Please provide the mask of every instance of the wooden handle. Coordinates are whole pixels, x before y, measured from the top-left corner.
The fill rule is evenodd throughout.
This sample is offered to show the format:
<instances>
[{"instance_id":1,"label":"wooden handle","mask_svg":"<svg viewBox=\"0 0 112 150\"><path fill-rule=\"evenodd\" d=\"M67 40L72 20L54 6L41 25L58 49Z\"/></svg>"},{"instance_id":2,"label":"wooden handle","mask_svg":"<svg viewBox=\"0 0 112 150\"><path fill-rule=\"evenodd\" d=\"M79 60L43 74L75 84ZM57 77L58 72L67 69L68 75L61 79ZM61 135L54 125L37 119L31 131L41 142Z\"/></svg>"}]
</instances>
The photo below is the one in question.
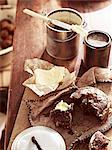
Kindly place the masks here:
<instances>
[{"instance_id":1,"label":"wooden handle","mask_svg":"<svg viewBox=\"0 0 112 150\"><path fill-rule=\"evenodd\" d=\"M36 18L41 19L46 22L50 21L51 22L55 25L56 25L65 29L70 30L70 29L75 32L83 36L87 36L88 32L80 25L73 25L75 24L71 25L70 25L66 23L60 21L47 18L47 17L35 12L28 9L25 9L22 11L26 14Z\"/></svg>"},{"instance_id":2,"label":"wooden handle","mask_svg":"<svg viewBox=\"0 0 112 150\"><path fill-rule=\"evenodd\" d=\"M24 9L23 11L24 13L33 17L38 18L46 22L50 21L49 20L47 17L33 11L28 9Z\"/></svg>"},{"instance_id":3,"label":"wooden handle","mask_svg":"<svg viewBox=\"0 0 112 150\"><path fill-rule=\"evenodd\" d=\"M88 32L80 25L76 25L72 24L71 26L71 30L83 36L87 36L88 34Z\"/></svg>"}]
</instances>

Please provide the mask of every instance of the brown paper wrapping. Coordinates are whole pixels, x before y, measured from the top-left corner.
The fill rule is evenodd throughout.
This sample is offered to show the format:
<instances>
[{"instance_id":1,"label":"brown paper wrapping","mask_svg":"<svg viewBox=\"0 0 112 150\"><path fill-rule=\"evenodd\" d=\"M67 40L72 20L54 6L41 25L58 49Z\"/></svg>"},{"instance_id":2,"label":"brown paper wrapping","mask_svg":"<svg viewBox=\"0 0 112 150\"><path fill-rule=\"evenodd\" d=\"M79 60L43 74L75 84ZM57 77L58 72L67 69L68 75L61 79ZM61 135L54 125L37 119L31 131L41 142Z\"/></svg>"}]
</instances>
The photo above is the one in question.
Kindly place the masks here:
<instances>
[{"instance_id":1,"label":"brown paper wrapping","mask_svg":"<svg viewBox=\"0 0 112 150\"><path fill-rule=\"evenodd\" d=\"M17 135L25 129L31 126L42 125L49 127L59 132L63 137L67 146L67 150L69 149L69 147L73 140L75 140L77 137L90 129L101 126L101 122L93 116L88 116L83 114L83 113L78 105L76 105L73 114L73 125L72 129L74 133L72 136L67 130L60 128L55 127L55 126L53 122L49 116L49 111L53 108L56 101L63 99L67 102L69 103L70 101L69 97L71 94L71 93L75 91L75 88L69 87L65 88L65 89L57 91L50 93L49 94L42 97L37 96L35 93L30 90L31 89L26 88L24 93L19 111L16 121L13 131L8 149L9 150L10 150L12 142ZM84 81L82 85L86 85L88 83L95 81L96 87L97 87L106 93L109 97L112 104L112 89L111 87L112 83L108 82L103 83L105 82L100 83L96 82L94 74L95 73L93 68L91 68L91 76L88 76L88 71L87 74L86 78ZM74 150L88 150L88 142L84 143L86 144L81 144ZM112 129L105 134L109 137L112 138Z\"/></svg>"},{"instance_id":2,"label":"brown paper wrapping","mask_svg":"<svg viewBox=\"0 0 112 150\"><path fill-rule=\"evenodd\" d=\"M91 68L86 72L82 75L77 84L78 87L82 87L90 85L94 85L98 83L99 82L110 82L111 84L112 80L112 65L110 68L106 68L94 67Z\"/></svg>"},{"instance_id":3,"label":"brown paper wrapping","mask_svg":"<svg viewBox=\"0 0 112 150\"><path fill-rule=\"evenodd\" d=\"M59 129L55 128L54 124L51 122L50 122L48 117L43 116L40 120L36 122L38 126L39 125L43 125L48 126L56 130L62 135L65 140L68 147L71 143L73 139L74 139L79 135L86 131L94 126L101 124L93 117L92 118L87 116L83 116L78 108L76 108L76 111L77 115L73 115L77 117L74 119L75 127L74 125L74 130L75 134L73 135L68 134L67 131L63 130L64 129ZM20 108L18 114L13 131L10 141L10 143L8 149L9 150L11 149L11 145L16 136L25 129L31 126L28 119L29 110L26 104L25 100L37 100L38 98L38 96L33 92L30 89L26 88L23 96ZM96 86L100 89L104 91L108 95L112 102L112 94L111 83L100 83ZM78 146L76 150L88 150L88 142L87 144L82 144ZM107 136L112 138L112 129L106 133ZM45 104L44 102L43 105Z\"/></svg>"}]
</instances>

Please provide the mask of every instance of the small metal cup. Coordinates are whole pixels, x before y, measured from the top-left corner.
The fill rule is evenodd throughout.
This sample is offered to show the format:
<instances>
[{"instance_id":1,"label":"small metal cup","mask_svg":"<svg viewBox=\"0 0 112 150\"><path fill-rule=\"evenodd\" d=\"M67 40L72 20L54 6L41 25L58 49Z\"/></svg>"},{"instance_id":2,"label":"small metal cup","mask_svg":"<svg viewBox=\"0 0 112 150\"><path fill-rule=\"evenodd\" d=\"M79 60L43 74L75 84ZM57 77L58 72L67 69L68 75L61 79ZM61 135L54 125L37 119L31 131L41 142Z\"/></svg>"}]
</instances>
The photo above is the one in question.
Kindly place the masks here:
<instances>
[{"instance_id":1,"label":"small metal cup","mask_svg":"<svg viewBox=\"0 0 112 150\"><path fill-rule=\"evenodd\" d=\"M111 46L111 38L109 34L105 32L97 30L93 30L88 33L87 37L85 37L84 42L84 63L86 68L88 69L94 66L104 67L108 67L109 61L110 52Z\"/></svg>"},{"instance_id":2,"label":"small metal cup","mask_svg":"<svg viewBox=\"0 0 112 150\"><path fill-rule=\"evenodd\" d=\"M70 59L78 55L79 45L79 36L78 34L71 31L68 31L63 29L59 29L50 24L47 24L47 45L46 49L49 55L50 55L55 58L60 59L67 60L65 59ZM75 24L84 25L84 20L80 14L75 10L68 8L62 8L55 10L51 12L47 15L49 18L56 19L65 22L69 24Z\"/></svg>"}]
</instances>

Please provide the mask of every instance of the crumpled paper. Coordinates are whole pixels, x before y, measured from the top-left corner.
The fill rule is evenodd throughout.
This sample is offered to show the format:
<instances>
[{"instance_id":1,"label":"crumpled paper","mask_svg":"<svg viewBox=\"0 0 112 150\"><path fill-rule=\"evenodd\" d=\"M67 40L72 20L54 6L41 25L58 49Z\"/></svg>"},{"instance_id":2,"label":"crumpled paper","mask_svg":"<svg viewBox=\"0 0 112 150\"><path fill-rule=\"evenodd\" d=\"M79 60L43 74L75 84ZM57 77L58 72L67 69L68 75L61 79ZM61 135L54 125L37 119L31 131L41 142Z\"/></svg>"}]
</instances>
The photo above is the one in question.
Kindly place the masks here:
<instances>
[{"instance_id":1,"label":"crumpled paper","mask_svg":"<svg viewBox=\"0 0 112 150\"><path fill-rule=\"evenodd\" d=\"M108 82L112 83L112 66L111 66L108 68L94 67L91 68L81 76L81 79L80 77L77 83L77 86L80 87L82 87L90 85L94 85L98 82Z\"/></svg>"},{"instance_id":2,"label":"crumpled paper","mask_svg":"<svg viewBox=\"0 0 112 150\"><path fill-rule=\"evenodd\" d=\"M75 74L75 72L70 73L66 67L65 69L65 75L62 81L61 80L61 84L59 84L59 86L55 88L49 88L49 86L45 86L38 84L36 84L36 79L34 73L36 69L41 69L48 70L54 67L55 65L52 64L44 60L38 59L39 58L35 58L33 59L29 59L25 61L24 70L32 75L32 76L25 81L24 82L23 84L24 86L29 88L39 96L43 96L47 94L56 90L61 90L67 87L72 84L75 80L76 79Z\"/></svg>"}]
</instances>

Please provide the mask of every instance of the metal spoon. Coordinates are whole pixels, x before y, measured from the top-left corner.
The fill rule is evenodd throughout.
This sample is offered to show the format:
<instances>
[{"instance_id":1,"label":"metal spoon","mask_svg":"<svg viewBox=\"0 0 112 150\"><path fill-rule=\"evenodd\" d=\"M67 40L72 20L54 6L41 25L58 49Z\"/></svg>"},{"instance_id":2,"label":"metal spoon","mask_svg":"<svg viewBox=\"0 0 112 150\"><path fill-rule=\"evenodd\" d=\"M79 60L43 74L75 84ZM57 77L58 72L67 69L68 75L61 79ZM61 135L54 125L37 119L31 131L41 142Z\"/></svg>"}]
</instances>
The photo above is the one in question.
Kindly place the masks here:
<instances>
[{"instance_id":1,"label":"metal spoon","mask_svg":"<svg viewBox=\"0 0 112 150\"><path fill-rule=\"evenodd\" d=\"M33 142L36 146L38 150L43 150L40 146L35 137L34 136L31 138L32 144Z\"/></svg>"}]
</instances>

